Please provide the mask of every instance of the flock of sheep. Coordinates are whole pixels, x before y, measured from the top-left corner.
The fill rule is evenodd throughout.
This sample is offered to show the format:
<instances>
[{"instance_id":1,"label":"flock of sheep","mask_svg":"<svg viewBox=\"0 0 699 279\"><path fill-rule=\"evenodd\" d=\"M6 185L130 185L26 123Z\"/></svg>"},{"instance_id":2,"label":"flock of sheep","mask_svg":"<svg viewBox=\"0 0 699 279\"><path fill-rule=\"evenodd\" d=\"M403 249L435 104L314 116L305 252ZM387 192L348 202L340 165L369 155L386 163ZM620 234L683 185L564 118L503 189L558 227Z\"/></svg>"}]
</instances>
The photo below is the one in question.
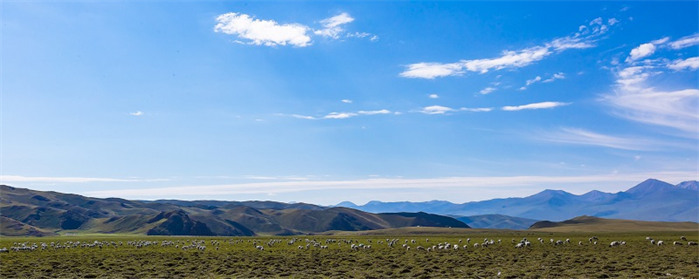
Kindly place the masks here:
<instances>
[{"instance_id":1,"label":"flock of sheep","mask_svg":"<svg viewBox=\"0 0 699 279\"><path fill-rule=\"evenodd\" d=\"M345 247L351 251L355 251L372 249L372 245L401 249L408 251L413 250L429 252L443 250L465 250L471 247L475 249L484 248L495 245L502 245L502 240L485 238L481 241L472 241L469 237L464 241L460 238L456 243L442 242L431 244L429 239L425 239L424 243L419 243L414 239L397 239L399 238L377 240L365 239L361 241L354 239L326 239L322 241L307 238L303 239L295 237L290 239L272 239L266 240L237 238L225 240L184 240L180 239L174 240L137 240L124 242L120 241L89 241L85 242L77 241L52 242L48 243L43 242L35 243L25 242L19 243L15 242L9 249L5 247L0 248L0 253L32 251L51 251L69 249L113 249L123 247L141 248L152 247L170 247L183 250L190 250L207 251L207 245L217 251L223 242L229 245L239 246L250 245L260 251L280 245L291 247L296 246L298 250L317 249L328 249L331 245L340 248ZM570 245L571 239L559 240L550 239L546 241L540 237L536 239L542 245L548 244L553 246ZM512 239L513 246L518 249L532 246L532 242L524 238L518 241ZM683 240L689 246L696 246L698 242L688 241L683 235L679 241L674 241L673 245L679 246L683 245ZM656 240L650 237L645 237L650 244L660 246L666 243L662 240ZM619 240L610 242L609 247L626 245L626 241ZM599 240L595 235L587 240L590 244L597 245ZM578 241L578 245L584 245L583 241Z\"/></svg>"},{"instance_id":2,"label":"flock of sheep","mask_svg":"<svg viewBox=\"0 0 699 279\"><path fill-rule=\"evenodd\" d=\"M657 241L650 237L646 237L646 240L650 242L651 244L660 246L665 245L665 242L663 240L659 240ZM685 236L681 236L680 239L681 240L687 242L687 245L690 246L696 246L698 245L697 242L691 241L687 241L687 239ZM683 244L683 243L679 241L673 241L673 245L678 246L684 245Z\"/></svg>"}]
</instances>

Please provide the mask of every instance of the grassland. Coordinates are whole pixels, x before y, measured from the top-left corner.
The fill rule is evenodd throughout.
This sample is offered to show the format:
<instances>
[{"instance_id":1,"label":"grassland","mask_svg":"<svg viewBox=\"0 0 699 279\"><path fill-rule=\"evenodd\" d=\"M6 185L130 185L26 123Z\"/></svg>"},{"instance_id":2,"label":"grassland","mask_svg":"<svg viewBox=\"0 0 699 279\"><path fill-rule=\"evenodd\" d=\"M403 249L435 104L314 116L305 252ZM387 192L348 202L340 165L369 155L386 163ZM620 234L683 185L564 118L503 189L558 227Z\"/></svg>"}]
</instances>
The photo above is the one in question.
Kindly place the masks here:
<instances>
[{"instance_id":1,"label":"grassland","mask_svg":"<svg viewBox=\"0 0 699 279\"><path fill-rule=\"evenodd\" d=\"M33 238L3 237L0 241L0 248L36 244L38 248L33 251L12 251L0 254L0 277L5 278L223 278L280 277L313 278L333 277L340 278L462 278L485 277L519 278L524 277L597 277L675 277L699 278L699 247L686 245L678 246L671 245L683 235L690 241L699 242L697 232L609 233L596 234L599 238L597 246L589 242L590 233L569 233L514 231L471 231L461 230L447 234L430 235L427 228L425 234L411 235L327 235L284 237L153 237L134 235L87 235ZM428 251L415 249L419 246L427 248L443 243L458 244L461 239L460 249ZM531 241L533 246L519 249L511 242L521 240L524 236ZM149 241L158 243L138 248L129 241ZM667 242L664 246L651 245L645 236ZM570 244L552 246L549 239L560 240L570 239ZM486 238L496 243L487 247L473 247L474 243L482 243ZM182 249L194 241L207 249ZM618 240L626 241L626 245L609 248L609 242ZM372 248L351 250L350 245L361 243ZM109 244L98 247L82 247L96 242ZM50 242L67 246L72 248L52 248ZM391 248L386 241L398 239ZM41 249L41 243L47 244L48 248ZM264 246L263 251L254 246ZM544 239L543 245L536 238Z\"/></svg>"}]
</instances>

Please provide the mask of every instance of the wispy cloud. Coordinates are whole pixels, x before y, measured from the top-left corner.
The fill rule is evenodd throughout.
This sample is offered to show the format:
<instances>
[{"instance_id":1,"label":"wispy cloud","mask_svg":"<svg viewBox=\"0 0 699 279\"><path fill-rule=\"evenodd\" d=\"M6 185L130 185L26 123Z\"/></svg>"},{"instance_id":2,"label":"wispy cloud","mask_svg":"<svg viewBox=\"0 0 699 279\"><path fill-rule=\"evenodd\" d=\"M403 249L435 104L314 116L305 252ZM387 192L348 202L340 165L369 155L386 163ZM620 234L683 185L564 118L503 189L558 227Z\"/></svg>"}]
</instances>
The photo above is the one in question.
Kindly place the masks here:
<instances>
[{"instance_id":1,"label":"wispy cloud","mask_svg":"<svg viewBox=\"0 0 699 279\"><path fill-rule=\"evenodd\" d=\"M684 60L678 60L668 63L648 63L649 61L640 64L633 62L619 68L615 71L616 81L616 87L613 93L603 95L600 100L614 109L613 114L637 122L670 128L676 131L680 131L684 137L699 138L699 95L699 88L690 88L675 90L665 90L654 87L648 79L652 77L666 74L666 69L680 70L686 68L695 69L698 60L692 58Z\"/></svg>"},{"instance_id":2,"label":"wispy cloud","mask_svg":"<svg viewBox=\"0 0 699 279\"><path fill-rule=\"evenodd\" d=\"M423 62L419 63L411 64L407 66L407 70L399 74L402 77L410 78L414 78L433 79L439 77L460 75L464 73L464 66L460 63L450 63L446 64L438 63L432 63Z\"/></svg>"},{"instance_id":3,"label":"wispy cloud","mask_svg":"<svg viewBox=\"0 0 699 279\"><path fill-rule=\"evenodd\" d=\"M141 111L135 111L137 112L133 112L129 113L129 115L134 116L142 116L144 113Z\"/></svg>"},{"instance_id":4,"label":"wispy cloud","mask_svg":"<svg viewBox=\"0 0 699 279\"><path fill-rule=\"evenodd\" d=\"M520 87L519 90L526 90L529 86L540 82L544 83L548 83L561 79L565 79L565 74L560 72L552 75L548 78L544 79L540 76L536 76L535 78L527 80L524 86Z\"/></svg>"},{"instance_id":5,"label":"wispy cloud","mask_svg":"<svg viewBox=\"0 0 699 279\"><path fill-rule=\"evenodd\" d=\"M572 128L563 128L558 131L554 132L537 133L536 138L542 140L553 142L562 143L583 145L600 146L618 149L629 150L656 150L661 146L666 145L657 141L650 140L637 137L627 137L606 135L582 129Z\"/></svg>"},{"instance_id":6,"label":"wispy cloud","mask_svg":"<svg viewBox=\"0 0 699 279\"><path fill-rule=\"evenodd\" d=\"M696 45L699 45L699 33L691 35L687 36L686 36L670 43L669 44L670 47L674 49L679 49L688 47Z\"/></svg>"},{"instance_id":7,"label":"wispy cloud","mask_svg":"<svg viewBox=\"0 0 699 279\"><path fill-rule=\"evenodd\" d=\"M353 117L358 115L357 113L349 112L332 112L322 117L325 119L344 119Z\"/></svg>"},{"instance_id":8,"label":"wispy cloud","mask_svg":"<svg viewBox=\"0 0 699 279\"><path fill-rule=\"evenodd\" d=\"M341 101L341 102L349 104L353 102L352 100L348 99L344 99L342 100Z\"/></svg>"},{"instance_id":9,"label":"wispy cloud","mask_svg":"<svg viewBox=\"0 0 699 279\"><path fill-rule=\"evenodd\" d=\"M668 63L667 67L673 70L678 71L685 69L693 70L697 70L699 67L699 57L690 57L692 58L682 59L678 59Z\"/></svg>"},{"instance_id":10,"label":"wispy cloud","mask_svg":"<svg viewBox=\"0 0 699 279\"><path fill-rule=\"evenodd\" d=\"M495 91L497 89L494 87L487 87L479 91L480 94L486 95L491 93Z\"/></svg>"},{"instance_id":11,"label":"wispy cloud","mask_svg":"<svg viewBox=\"0 0 699 279\"><path fill-rule=\"evenodd\" d=\"M472 112L489 112L493 110L493 108L469 108L463 107L458 110Z\"/></svg>"},{"instance_id":12,"label":"wispy cloud","mask_svg":"<svg viewBox=\"0 0 699 279\"><path fill-rule=\"evenodd\" d=\"M294 118L310 120L315 120L316 118L312 116L303 115L297 114L291 114L290 116Z\"/></svg>"},{"instance_id":13,"label":"wispy cloud","mask_svg":"<svg viewBox=\"0 0 699 279\"><path fill-rule=\"evenodd\" d=\"M486 73L493 70L499 70L507 68L520 68L541 60L554 53L570 49L580 49L594 47L594 43L600 36L608 31L608 27L603 22L601 17L590 22L590 27L581 28L579 32L565 37L555 39L542 45L514 51L510 50L503 51L499 57L482 59L464 60L453 63L422 62L411 64L406 66L406 70L399 74L401 77L431 79L448 76L456 76L464 74L467 71L481 73Z\"/></svg>"},{"instance_id":14,"label":"wispy cloud","mask_svg":"<svg viewBox=\"0 0 699 279\"><path fill-rule=\"evenodd\" d=\"M381 109L381 110L363 111L358 111L357 113L361 115L370 115L385 114L389 114L392 112L389 110L385 109Z\"/></svg>"},{"instance_id":15,"label":"wispy cloud","mask_svg":"<svg viewBox=\"0 0 699 279\"><path fill-rule=\"evenodd\" d=\"M354 112L332 112L322 116L314 116L298 114L291 114L289 115L280 113L275 115L279 116L290 117L300 119L310 120L329 119L346 119L362 115L367 116L374 115L397 114L399 112L393 112L389 110L385 109L381 109L379 110L362 110Z\"/></svg>"},{"instance_id":16,"label":"wispy cloud","mask_svg":"<svg viewBox=\"0 0 699 279\"><path fill-rule=\"evenodd\" d=\"M438 99L439 97L439 95L435 94L431 94L427 96L431 99Z\"/></svg>"},{"instance_id":17,"label":"wispy cloud","mask_svg":"<svg viewBox=\"0 0 699 279\"><path fill-rule=\"evenodd\" d=\"M559 72L554 74L549 78L542 81L544 83L548 83L552 82L556 80L565 79L565 74Z\"/></svg>"},{"instance_id":18,"label":"wispy cloud","mask_svg":"<svg viewBox=\"0 0 699 279\"><path fill-rule=\"evenodd\" d=\"M348 13L342 13L335 16L321 20L321 23L324 29L316 30L315 29L314 34L319 35L325 37L329 37L334 39L338 39L340 34L345 31L342 26L355 20Z\"/></svg>"},{"instance_id":19,"label":"wispy cloud","mask_svg":"<svg viewBox=\"0 0 699 279\"><path fill-rule=\"evenodd\" d=\"M523 105L515 106L503 106L501 110L508 111L530 110L535 109L547 109L552 108L569 105L571 103L558 102L554 102L548 101L550 102L542 102Z\"/></svg>"},{"instance_id":20,"label":"wispy cloud","mask_svg":"<svg viewBox=\"0 0 699 279\"><path fill-rule=\"evenodd\" d=\"M445 114L445 113L454 111L454 109L452 108L447 107L443 106L435 105L433 106L428 106L423 108L420 112L424 114L428 114L432 115L437 114Z\"/></svg>"}]
</instances>

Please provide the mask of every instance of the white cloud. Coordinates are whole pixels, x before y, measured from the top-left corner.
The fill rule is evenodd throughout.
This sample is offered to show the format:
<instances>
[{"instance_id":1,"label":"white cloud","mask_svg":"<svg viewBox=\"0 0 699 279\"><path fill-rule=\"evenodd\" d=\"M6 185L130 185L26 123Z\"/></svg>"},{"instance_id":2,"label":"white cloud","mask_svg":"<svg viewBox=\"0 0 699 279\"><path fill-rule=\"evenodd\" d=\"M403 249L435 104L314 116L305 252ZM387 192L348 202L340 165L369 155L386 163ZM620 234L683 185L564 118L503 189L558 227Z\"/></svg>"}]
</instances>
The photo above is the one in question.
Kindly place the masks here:
<instances>
[{"instance_id":1,"label":"white cloud","mask_svg":"<svg viewBox=\"0 0 699 279\"><path fill-rule=\"evenodd\" d=\"M516 111L523 110L538 109L542 109L555 108L556 107L569 105L571 103L555 102L541 102L539 103L535 103L517 106L504 106L503 105L502 110L507 111Z\"/></svg>"},{"instance_id":2,"label":"white cloud","mask_svg":"<svg viewBox=\"0 0 699 279\"><path fill-rule=\"evenodd\" d=\"M467 108L463 107L458 110L472 112L488 112L494 110L491 108Z\"/></svg>"},{"instance_id":3,"label":"white cloud","mask_svg":"<svg viewBox=\"0 0 699 279\"><path fill-rule=\"evenodd\" d=\"M338 39L340 34L345 30L342 27L342 26L355 20L348 13L342 13L335 16L325 19L321 20L321 23L324 28L319 30L315 30L314 34L325 37L329 37L334 39ZM368 36L371 34L365 33L357 33L356 36L357 37L363 36L362 37Z\"/></svg>"},{"instance_id":4,"label":"white cloud","mask_svg":"<svg viewBox=\"0 0 699 279\"><path fill-rule=\"evenodd\" d=\"M565 79L565 74L563 73L557 73L551 76L551 77L547 79L542 81L544 83L549 83L559 79Z\"/></svg>"},{"instance_id":5,"label":"white cloud","mask_svg":"<svg viewBox=\"0 0 699 279\"><path fill-rule=\"evenodd\" d=\"M608 29L602 22L601 18L592 21L589 25L593 26L592 31L587 28L581 28L582 31L569 36L555 39L540 46L531 47L515 51L507 50L503 51L499 57L483 59L463 60L453 63L422 62L411 64L406 66L406 70L399 75L408 78L416 78L433 79L439 77L462 75L466 71L482 73L486 73L493 70L499 70L507 68L520 68L541 60L555 52L560 52L569 49L580 49L593 47L595 41L601 34L605 33Z\"/></svg>"},{"instance_id":6,"label":"white cloud","mask_svg":"<svg viewBox=\"0 0 699 279\"><path fill-rule=\"evenodd\" d=\"M370 115L385 114L389 114L392 112L386 109L380 109L382 110L364 111L358 111L357 113L361 115Z\"/></svg>"},{"instance_id":7,"label":"white cloud","mask_svg":"<svg viewBox=\"0 0 699 279\"><path fill-rule=\"evenodd\" d=\"M533 47L518 51L504 51L501 57L489 59L481 59L462 61L463 67L470 71L475 72L485 73L491 70L498 70L510 67L517 68L527 66L533 62L538 61L552 53L548 47Z\"/></svg>"},{"instance_id":8,"label":"white cloud","mask_svg":"<svg viewBox=\"0 0 699 279\"><path fill-rule=\"evenodd\" d=\"M433 79L439 77L449 76L460 75L464 73L463 66L459 63L451 63L447 64L435 63L416 63L407 66L407 70L399 74L401 77L412 78L416 78Z\"/></svg>"},{"instance_id":9,"label":"white cloud","mask_svg":"<svg viewBox=\"0 0 699 279\"><path fill-rule=\"evenodd\" d=\"M520 90L524 90L525 89L529 86L533 84L542 80L543 79L539 76L537 76L533 79L531 79L526 81L526 85L520 88Z\"/></svg>"},{"instance_id":10,"label":"white cloud","mask_svg":"<svg viewBox=\"0 0 699 279\"><path fill-rule=\"evenodd\" d=\"M353 102L352 100L348 99L344 99L342 100L341 101L341 102L349 104Z\"/></svg>"},{"instance_id":11,"label":"white cloud","mask_svg":"<svg viewBox=\"0 0 699 279\"><path fill-rule=\"evenodd\" d=\"M608 24L611 26L615 25L616 23L620 23L618 22L620 21L615 18L612 18L608 19Z\"/></svg>"},{"instance_id":12,"label":"white cloud","mask_svg":"<svg viewBox=\"0 0 699 279\"><path fill-rule=\"evenodd\" d=\"M217 23L214 28L214 32L220 32L231 35L236 35L240 38L249 40L248 44L269 46L286 45L291 45L299 47L305 47L311 45L311 38L307 33L310 29L304 25L294 23L290 24L279 24L273 20L265 20L255 19L247 14L233 13L227 13L216 17Z\"/></svg>"},{"instance_id":13,"label":"white cloud","mask_svg":"<svg viewBox=\"0 0 699 279\"><path fill-rule=\"evenodd\" d=\"M311 120L315 120L316 118L312 116L301 115L297 114L294 114L290 115L291 117L301 119Z\"/></svg>"},{"instance_id":14,"label":"white cloud","mask_svg":"<svg viewBox=\"0 0 699 279\"><path fill-rule=\"evenodd\" d=\"M346 33L343 26L355 20L347 13L341 13L335 16L321 20L321 29L315 30L303 24L295 23L280 24L273 20L266 20L256 19L252 16L240 13L228 13L220 15L216 19L217 23L214 28L214 31L236 36L242 40L235 40L239 43L253 45L276 46L284 46L289 45L299 47L305 47L311 45L312 41L311 36L315 35L333 39L338 39L342 37L353 38L368 38L372 41L378 40L378 36L370 33L362 32Z\"/></svg>"},{"instance_id":15,"label":"white cloud","mask_svg":"<svg viewBox=\"0 0 699 279\"><path fill-rule=\"evenodd\" d=\"M685 69L695 70L699 68L699 57L692 57L682 60L684 59L679 59L675 60L670 63L668 63L667 67L673 70L678 71Z\"/></svg>"},{"instance_id":16,"label":"white cloud","mask_svg":"<svg viewBox=\"0 0 699 279\"><path fill-rule=\"evenodd\" d=\"M431 99L437 99L440 97L436 94L431 94L427 96Z\"/></svg>"},{"instance_id":17,"label":"white cloud","mask_svg":"<svg viewBox=\"0 0 699 279\"><path fill-rule=\"evenodd\" d=\"M678 49L685 48L690 46L699 45L699 33L691 35L687 36L686 36L670 43L669 42L670 47L674 49Z\"/></svg>"},{"instance_id":18,"label":"white cloud","mask_svg":"<svg viewBox=\"0 0 699 279\"><path fill-rule=\"evenodd\" d=\"M129 115L136 116L142 116L144 113L141 111L135 111L137 112L133 112L129 113Z\"/></svg>"},{"instance_id":19,"label":"white cloud","mask_svg":"<svg viewBox=\"0 0 699 279\"><path fill-rule=\"evenodd\" d=\"M629 150L657 150L660 145L665 145L659 142L635 137L623 137L606 135L581 129L573 128L563 128L559 131L550 133L539 133L535 136L538 139L552 142L585 145L600 146L618 149Z\"/></svg>"},{"instance_id":20,"label":"white cloud","mask_svg":"<svg viewBox=\"0 0 699 279\"><path fill-rule=\"evenodd\" d=\"M665 37L663 38L651 41L652 44L656 45L660 45L666 43L668 40L669 42L669 37Z\"/></svg>"},{"instance_id":21,"label":"white cloud","mask_svg":"<svg viewBox=\"0 0 699 279\"><path fill-rule=\"evenodd\" d=\"M655 52L656 48L655 44L649 43L645 43L631 50L630 55L627 59L626 61L628 62L640 59L641 58L646 57L651 55Z\"/></svg>"},{"instance_id":22,"label":"white cloud","mask_svg":"<svg viewBox=\"0 0 699 279\"><path fill-rule=\"evenodd\" d=\"M603 96L601 100L615 109L615 115L637 122L671 128L682 132L684 137L699 138L699 100L699 89L693 88L674 90L667 90L657 89L647 84L650 76L658 73L654 65L646 65L644 66L635 66L624 68L615 73L617 85L614 93Z\"/></svg>"},{"instance_id":23,"label":"white cloud","mask_svg":"<svg viewBox=\"0 0 699 279\"><path fill-rule=\"evenodd\" d=\"M434 115L435 114L444 114L448 112L454 111L454 109L448 107L436 105L432 106L425 107L420 111L421 113Z\"/></svg>"},{"instance_id":24,"label":"white cloud","mask_svg":"<svg viewBox=\"0 0 699 279\"><path fill-rule=\"evenodd\" d=\"M484 95L489 94L495 91L497 89L493 87L488 87L486 88L485 88L479 91L479 93Z\"/></svg>"},{"instance_id":25,"label":"white cloud","mask_svg":"<svg viewBox=\"0 0 699 279\"><path fill-rule=\"evenodd\" d=\"M600 17L594 19L588 24L591 25L600 25L602 24L602 20L604 20Z\"/></svg>"},{"instance_id":26,"label":"white cloud","mask_svg":"<svg viewBox=\"0 0 699 279\"><path fill-rule=\"evenodd\" d=\"M344 119L353 117L358 115L357 113L347 112L332 112L322 118L327 119Z\"/></svg>"},{"instance_id":27,"label":"white cloud","mask_svg":"<svg viewBox=\"0 0 699 279\"><path fill-rule=\"evenodd\" d=\"M397 114L401 114L398 112L393 112L389 110L385 109L379 110L362 110L355 112L331 112L326 115L317 117L316 116L312 116L297 114L289 114L291 115L283 114L275 114L279 116L291 117L299 119L311 120L326 119L345 119L354 117L362 115L378 115L393 114L391 113Z\"/></svg>"}]
</instances>

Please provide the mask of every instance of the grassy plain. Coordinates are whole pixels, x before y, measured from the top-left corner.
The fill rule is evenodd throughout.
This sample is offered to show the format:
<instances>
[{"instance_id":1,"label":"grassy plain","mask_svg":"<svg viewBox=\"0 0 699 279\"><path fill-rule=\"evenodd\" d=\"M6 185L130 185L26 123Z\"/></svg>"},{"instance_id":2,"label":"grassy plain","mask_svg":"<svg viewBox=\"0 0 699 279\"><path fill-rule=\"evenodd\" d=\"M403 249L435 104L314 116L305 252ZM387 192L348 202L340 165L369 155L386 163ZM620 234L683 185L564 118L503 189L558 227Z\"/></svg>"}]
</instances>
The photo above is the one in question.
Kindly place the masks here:
<instances>
[{"instance_id":1,"label":"grassy plain","mask_svg":"<svg viewBox=\"0 0 699 279\"><path fill-rule=\"evenodd\" d=\"M0 253L0 277L5 278L242 278L273 277L318 278L463 278L486 277L494 278L563 277L569 278L644 277L699 278L699 246L688 246L686 241L680 246L671 245L683 235L690 241L699 242L698 232L600 233L597 246L587 240L594 234L520 231L461 230L445 234L435 234L427 228L408 235L325 235L282 237L153 237L137 235L86 235L32 238L3 237L0 241L0 248L45 243L66 243L123 242L116 246L63 248ZM461 239L460 249L429 251L415 249L419 246L426 248L446 242L457 245ZM196 240L204 240L205 250L180 248ZM126 243L137 240L146 241L158 241L158 244L138 248ZM531 247L519 249L511 242L521 240L524 236L533 243ZM472 247L475 242L482 243L486 238L495 240L495 244L487 247ZM349 241L356 245L360 244L371 245L370 249L351 250ZM664 246L651 245L645 236L666 242ZM560 240L570 239L570 244L554 246L549 239ZM625 246L609 247L609 242L625 240ZM329 248L325 249L306 245L315 241ZM386 240L398 239L393 248L387 246ZM162 246L163 241L171 241L177 244ZM270 246L266 244L273 240L280 240ZM543 238L545 243L541 244L536 238ZM293 238L298 240L293 244L288 244ZM403 247L406 240L410 250ZM264 250L257 249L255 245L263 246ZM221 245L213 245L211 241L217 241ZM469 237L468 248L463 249Z\"/></svg>"}]
</instances>

